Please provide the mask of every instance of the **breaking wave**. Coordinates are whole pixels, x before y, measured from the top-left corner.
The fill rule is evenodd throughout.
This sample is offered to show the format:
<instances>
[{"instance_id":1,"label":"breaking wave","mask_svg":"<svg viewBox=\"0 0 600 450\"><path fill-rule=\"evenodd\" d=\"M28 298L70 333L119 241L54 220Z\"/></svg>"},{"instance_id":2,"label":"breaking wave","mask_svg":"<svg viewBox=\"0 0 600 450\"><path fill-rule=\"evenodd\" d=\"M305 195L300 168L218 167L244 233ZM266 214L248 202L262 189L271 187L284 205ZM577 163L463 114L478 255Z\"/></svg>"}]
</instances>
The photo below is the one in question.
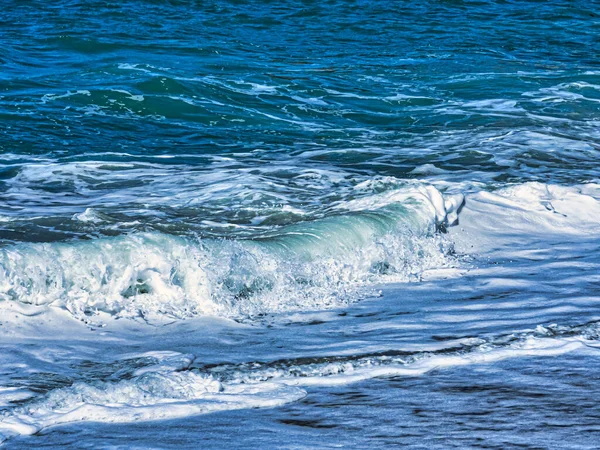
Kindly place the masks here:
<instances>
[{"instance_id":1,"label":"breaking wave","mask_svg":"<svg viewBox=\"0 0 600 450\"><path fill-rule=\"evenodd\" d=\"M417 279L424 270L456 264L451 243L440 231L457 222L457 214L465 199L460 194L445 198L431 185L394 190L347 202L337 208L336 213L326 218L289 225L249 239L198 239L158 233L141 233L92 240L57 243L18 243L0 249L0 299L39 305L62 306L79 319L94 323L93 316L100 312L123 317L140 317L149 321L163 317L183 318L196 315L214 315L228 317L249 317L282 311L321 309L347 303L372 293L368 287L377 281L408 281Z\"/></svg>"}]
</instances>

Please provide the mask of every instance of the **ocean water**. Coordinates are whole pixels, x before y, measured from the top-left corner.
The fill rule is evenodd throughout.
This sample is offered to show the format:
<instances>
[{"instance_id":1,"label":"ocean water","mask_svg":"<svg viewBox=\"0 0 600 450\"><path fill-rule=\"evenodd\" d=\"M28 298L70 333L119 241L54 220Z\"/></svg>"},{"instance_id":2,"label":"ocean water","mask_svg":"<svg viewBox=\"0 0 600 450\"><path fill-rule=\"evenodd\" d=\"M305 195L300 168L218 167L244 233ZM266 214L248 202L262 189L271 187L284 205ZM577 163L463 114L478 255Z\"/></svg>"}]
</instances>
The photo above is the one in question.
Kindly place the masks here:
<instances>
[{"instance_id":1,"label":"ocean water","mask_svg":"<svg viewBox=\"0 0 600 450\"><path fill-rule=\"evenodd\" d=\"M597 448L600 441L599 371L600 365L600 4L594 1L325 1L33 0L7 3L0 11L0 439L4 448L119 449L232 448Z\"/></svg>"}]
</instances>

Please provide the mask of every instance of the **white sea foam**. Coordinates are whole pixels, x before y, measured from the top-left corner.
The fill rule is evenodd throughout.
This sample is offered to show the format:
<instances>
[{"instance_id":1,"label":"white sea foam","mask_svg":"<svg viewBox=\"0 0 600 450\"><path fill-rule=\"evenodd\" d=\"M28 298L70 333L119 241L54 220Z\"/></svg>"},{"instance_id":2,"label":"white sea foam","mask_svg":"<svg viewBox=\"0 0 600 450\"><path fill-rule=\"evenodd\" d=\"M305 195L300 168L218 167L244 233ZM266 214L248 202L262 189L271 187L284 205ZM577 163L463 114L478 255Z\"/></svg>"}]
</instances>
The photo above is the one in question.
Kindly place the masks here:
<instances>
[{"instance_id":1,"label":"white sea foam","mask_svg":"<svg viewBox=\"0 0 600 450\"><path fill-rule=\"evenodd\" d=\"M133 94L126 90L118 89L111 89L111 91L128 95L128 99L140 102L144 100L144 96L142 95L137 94Z\"/></svg>"},{"instance_id":2,"label":"white sea foam","mask_svg":"<svg viewBox=\"0 0 600 450\"><path fill-rule=\"evenodd\" d=\"M78 213L73 215L73 220L75 220L86 223L98 223L103 221L92 208L86 208L82 213Z\"/></svg>"},{"instance_id":3,"label":"white sea foam","mask_svg":"<svg viewBox=\"0 0 600 450\"><path fill-rule=\"evenodd\" d=\"M466 234L455 233L455 240L470 251L484 252L492 246L514 245L514 238L535 239L546 237L592 236L600 231L600 197L597 183L569 187L532 182L507 187L494 191L481 191L468 196L465 208L461 214L461 229L466 230Z\"/></svg>"},{"instance_id":4,"label":"white sea foam","mask_svg":"<svg viewBox=\"0 0 600 450\"><path fill-rule=\"evenodd\" d=\"M433 164L424 164L417 167L411 171L412 174L425 175L438 175L447 173L448 171L445 170L437 167Z\"/></svg>"},{"instance_id":5,"label":"white sea foam","mask_svg":"<svg viewBox=\"0 0 600 450\"><path fill-rule=\"evenodd\" d=\"M45 103L56 100L66 98L73 96L81 95L84 96L90 96L91 92L88 90L77 90L73 92L71 90L64 94L47 94L43 95L41 99L42 103Z\"/></svg>"},{"instance_id":6,"label":"white sea foam","mask_svg":"<svg viewBox=\"0 0 600 450\"><path fill-rule=\"evenodd\" d=\"M311 386L329 386L351 383L378 377L405 376L418 376L435 369L486 363L522 356L554 356L581 349L594 344L597 330L590 341L588 326L575 332L540 326L535 330L508 337L500 337L497 341L477 339L466 341L463 351L432 353L426 352L400 356L372 356L348 358L338 362L328 361L298 364L293 361L264 367L262 363L247 364L242 367L216 367L205 373L194 370L180 370L189 367L190 356L174 354L143 355L147 357L158 357L156 365L138 372L133 378L114 382L75 383L70 386L53 390L46 395L6 411L0 418L0 442L14 436L32 434L48 427L66 423L86 421L122 423L171 419L225 410L276 406L295 401L307 395L305 389ZM183 361L183 364L169 364L174 360Z\"/></svg>"}]
</instances>

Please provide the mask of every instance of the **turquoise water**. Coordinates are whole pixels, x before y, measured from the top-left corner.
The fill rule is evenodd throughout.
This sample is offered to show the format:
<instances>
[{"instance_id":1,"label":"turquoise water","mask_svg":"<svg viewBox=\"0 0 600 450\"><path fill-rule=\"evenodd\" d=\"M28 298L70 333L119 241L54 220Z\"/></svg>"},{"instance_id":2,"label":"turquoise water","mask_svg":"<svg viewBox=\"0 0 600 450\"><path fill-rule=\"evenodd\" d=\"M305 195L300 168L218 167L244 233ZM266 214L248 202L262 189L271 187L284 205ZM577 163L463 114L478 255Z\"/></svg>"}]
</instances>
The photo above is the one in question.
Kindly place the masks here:
<instances>
[{"instance_id":1,"label":"turquoise water","mask_svg":"<svg viewBox=\"0 0 600 450\"><path fill-rule=\"evenodd\" d=\"M175 430L184 446L260 445L289 448L340 445L378 447L395 443L416 447L539 446L591 447L598 431L587 427L587 412L578 411L565 424L553 396L560 386L568 404L579 404L581 391L561 385L573 369L589 382L597 365L598 239L600 228L600 125L599 4L571 1L279 2L197 1L58 1L14 2L0 11L0 298L1 309L0 438L7 445L64 447L170 448L181 444L167 437ZM478 373L502 392L516 392L538 381L544 385L545 430L513 441L497 418L528 408L528 396L514 395L504 402L469 389L471 373ZM450 420L453 411L431 410L429 403L460 404L478 400L490 423ZM509 372L527 373L539 364L556 364L554 368L512 382ZM344 429L348 439L328 430L326 443L314 438L321 419L325 430ZM357 404L375 394L381 413ZM402 408L403 396L414 396L411 412ZM406 436L389 431L400 423L408 429ZM525 419L517 414L513 426L521 428ZM241 416L247 417L244 427L234 429ZM335 408L330 418L320 409Z\"/></svg>"}]
</instances>

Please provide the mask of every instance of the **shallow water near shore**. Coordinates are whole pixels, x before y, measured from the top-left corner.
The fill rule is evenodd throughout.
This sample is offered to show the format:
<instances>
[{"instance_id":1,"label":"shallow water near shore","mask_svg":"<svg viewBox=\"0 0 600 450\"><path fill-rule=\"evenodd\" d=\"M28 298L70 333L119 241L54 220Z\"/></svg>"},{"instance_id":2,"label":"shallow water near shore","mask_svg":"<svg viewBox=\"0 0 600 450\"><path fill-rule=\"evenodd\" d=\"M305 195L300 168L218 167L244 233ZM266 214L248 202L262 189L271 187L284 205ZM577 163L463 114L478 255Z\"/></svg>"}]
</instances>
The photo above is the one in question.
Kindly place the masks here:
<instances>
[{"instance_id":1,"label":"shallow water near shore","mask_svg":"<svg viewBox=\"0 0 600 450\"><path fill-rule=\"evenodd\" d=\"M1 11L0 148L0 441L8 448L161 448L261 446L269 448L378 448L395 444L415 448L593 448L599 436L595 398L600 341L599 284L600 183L599 178L600 69L597 64L596 11L585 2L426 2L419 6L394 2L130 2L29 2Z\"/></svg>"}]
</instances>

